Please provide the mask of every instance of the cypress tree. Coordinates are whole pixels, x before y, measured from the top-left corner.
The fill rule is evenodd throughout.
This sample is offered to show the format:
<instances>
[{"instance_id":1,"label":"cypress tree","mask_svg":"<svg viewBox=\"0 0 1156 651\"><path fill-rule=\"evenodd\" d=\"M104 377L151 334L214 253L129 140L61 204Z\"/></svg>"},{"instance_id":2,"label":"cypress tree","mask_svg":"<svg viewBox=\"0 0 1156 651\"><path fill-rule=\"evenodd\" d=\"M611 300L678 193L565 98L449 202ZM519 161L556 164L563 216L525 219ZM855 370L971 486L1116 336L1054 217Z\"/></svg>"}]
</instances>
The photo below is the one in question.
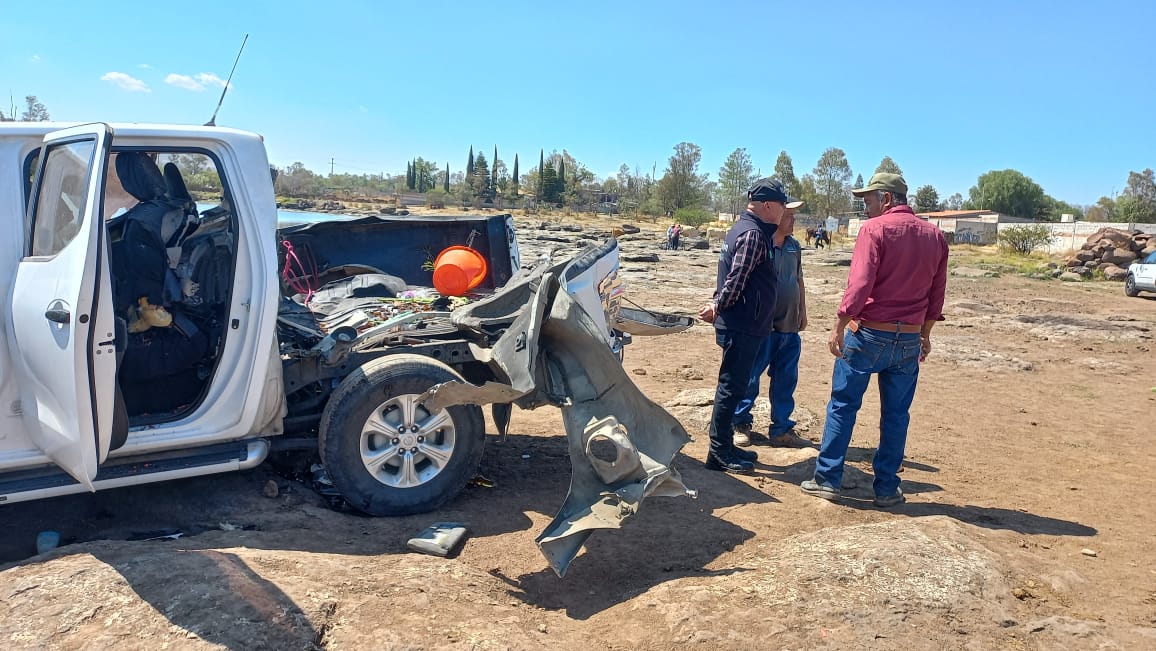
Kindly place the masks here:
<instances>
[{"instance_id":1,"label":"cypress tree","mask_svg":"<svg viewBox=\"0 0 1156 651\"><path fill-rule=\"evenodd\" d=\"M494 155L491 164L491 178L490 182L491 194L495 194L498 187L497 183L498 179L497 172L498 156L497 151L497 147L495 144L494 151Z\"/></svg>"},{"instance_id":2,"label":"cypress tree","mask_svg":"<svg viewBox=\"0 0 1156 651\"><path fill-rule=\"evenodd\" d=\"M557 185L557 195L560 199L564 195L566 187L565 172L565 158L564 155L559 157Z\"/></svg>"},{"instance_id":3,"label":"cypress tree","mask_svg":"<svg viewBox=\"0 0 1156 651\"><path fill-rule=\"evenodd\" d=\"M513 179L512 181L513 193L516 198L518 194L519 180L519 161L518 156L516 153L513 168Z\"/></svg>"},{"instance_id":4,"label":"cypress tree","mask_svg":"<svg viewBox=\"0 0 1156 651\"><path fill-rule=\"evenodd\" d=\"M447 162L445 171L444 184L443 188L446 193L450 193L450 174L449 163Z\"/></svg>"},{"instance_id":5,"label":"cypress tree","mask_svg":"<svg viewBox=\"0 0 1156 651\"><path fill-rule=\"evenodd\" d=\"M474 156L473 147L471 146L470 148L468 161L467 165L466 174L467 178L471 177L474 172L475 161Z\"/></svg>"},{"instance_id":6,"label":"cypress tree","mask_svg":"<svg viewBox=\"0 0 1156 651\"><path fill-rule=\"evenodd\" d=\"M538 168L538 186L536 190L538 198L542 200L545 190L544 180L543 182L545 168L544 165L544 149L540 149L540 160Z\"/></svg>"}]
</instances>

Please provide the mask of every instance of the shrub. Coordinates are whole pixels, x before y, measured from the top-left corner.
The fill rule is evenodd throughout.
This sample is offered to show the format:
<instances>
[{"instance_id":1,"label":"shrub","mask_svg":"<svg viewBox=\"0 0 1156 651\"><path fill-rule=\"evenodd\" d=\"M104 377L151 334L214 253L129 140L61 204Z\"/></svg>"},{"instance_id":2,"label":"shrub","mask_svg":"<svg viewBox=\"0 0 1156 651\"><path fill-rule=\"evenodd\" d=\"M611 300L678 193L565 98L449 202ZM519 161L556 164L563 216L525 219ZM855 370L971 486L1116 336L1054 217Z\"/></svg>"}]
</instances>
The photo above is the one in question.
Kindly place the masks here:
<instances>
[{"instance_id":1,"label":"shrub","mask_svg":"<svg viewBox=\"0 0 1156 651\"><path fill-rule=\"evenodd\" d=\"M1052 243L1053 238L1052 231L1048 225L1042 224L1013 226L999 231L997 241L1000 248L1008 252L1027 256L1037 249Z\"/></svg>"},{"instance_id":2,"label":"shrub","mask_svg":"<svg viewBox=\"0 0 1156 651\"><path fill-rule=\"evenodd\" d=\"M675 221L683 225L694 227L700 226L704 224L716 221L716 216L709 211L699 208L682 208L675 211L674 216Z\"/></svg>"},{"instance_id":3,"label":"shrub","mask_svg":"<svg viewBox=\"0 0 1156 651\"><path fill-rule=\"evenodd\" d=\"M427 206L431 209L444 209L449 195L442 189L439 188L430 190L426 194L426 198Z\"/></svg>"}]
</instances>

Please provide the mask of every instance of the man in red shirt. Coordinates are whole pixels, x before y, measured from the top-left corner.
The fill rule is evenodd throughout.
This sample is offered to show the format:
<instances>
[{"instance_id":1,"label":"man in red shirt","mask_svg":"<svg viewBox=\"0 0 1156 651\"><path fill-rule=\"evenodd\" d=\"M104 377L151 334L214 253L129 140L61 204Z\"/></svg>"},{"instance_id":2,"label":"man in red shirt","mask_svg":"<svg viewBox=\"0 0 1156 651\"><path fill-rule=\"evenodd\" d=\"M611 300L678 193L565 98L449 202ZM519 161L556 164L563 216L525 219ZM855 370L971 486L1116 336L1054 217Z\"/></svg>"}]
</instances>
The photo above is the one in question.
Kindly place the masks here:
<instances>
[{"instance_id":1,"label":"man in red shirt","mask_svg":"<svg viewBox=\"0 0 1156 651\"><path fill-rule=\"evenodd\" d=\"M881 401L880 442L873 461L875 506L887 508L905 502L897 472L903 459L909 421L909 408L915 393L920 363L931 351L930 333L935 323L941 320L946 281L948 246L940 229L917 217L907 203L907 184L899 174L876 173L866 187L852 192L864 200L868 217L856 239L847 285L828 344L836 358L822 441L814 478L801 483L802 492L827 499L837 499L841 488L845 457L862 399L872 374L877 374Z\"/></svg>"}]
</instances>

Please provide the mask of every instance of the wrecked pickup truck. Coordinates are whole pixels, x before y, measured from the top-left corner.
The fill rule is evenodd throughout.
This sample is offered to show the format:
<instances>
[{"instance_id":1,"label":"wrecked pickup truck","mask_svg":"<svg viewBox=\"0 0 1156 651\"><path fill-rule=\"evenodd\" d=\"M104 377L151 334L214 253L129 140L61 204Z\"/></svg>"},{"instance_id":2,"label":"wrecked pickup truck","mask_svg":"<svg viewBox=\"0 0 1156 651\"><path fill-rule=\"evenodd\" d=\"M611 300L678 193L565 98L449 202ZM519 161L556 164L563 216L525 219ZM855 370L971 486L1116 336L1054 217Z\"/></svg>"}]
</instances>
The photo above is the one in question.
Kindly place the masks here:
<instances>
[{"instance_id":1,"label":"wrecked pickup truck","mask_svg":"<svg viewBox=\"0 0 1156 651\"><path fill-rule=\"evenodd\" d=\"M513 405L561 407L573 466L571 493L538 544L560 576L593 529L620 526L646 496L687 494L671 460L689 438L679 422L641 393L621 367L622 347L634 334L658 334L686 329L690 319L622 308L616 240L589 248L573 259L522 265L511 216L366 218L279 227L266 153L260 135L225 128L154 125L8 123L0 125L0 222L6 231L0 257L5 315L0 353L0 502L14 502L254 467L277 442L307 440L316 447L329 478L349 505L371 515L430 512L458 494L477 471L486 437L481 405L490 404L499 435L507 430ZM431 264L440 251L463 244L485 260L485 275L465 297L442 296L432 288ZM195 203L189 189L219 188L215 206Z\"/></svg>"}]
</instances>

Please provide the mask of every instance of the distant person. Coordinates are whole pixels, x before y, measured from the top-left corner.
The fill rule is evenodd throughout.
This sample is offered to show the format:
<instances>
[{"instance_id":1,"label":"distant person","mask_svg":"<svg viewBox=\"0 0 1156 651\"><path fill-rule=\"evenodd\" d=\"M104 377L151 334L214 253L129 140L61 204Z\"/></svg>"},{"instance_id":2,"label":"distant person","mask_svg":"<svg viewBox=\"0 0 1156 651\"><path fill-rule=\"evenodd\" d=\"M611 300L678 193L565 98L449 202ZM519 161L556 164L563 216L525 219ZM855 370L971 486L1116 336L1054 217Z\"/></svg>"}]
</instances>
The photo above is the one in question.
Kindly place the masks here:
<instances>
[{"instance_id":1,"label":"distant person","mask_svg":"<svg viewBox=\"0 0 1156 651\"><path fill-rule=\"evenodd\" d=\"M779 447L798 448L811 446L811 442L799 436L794 430L795 422L791 418L795 405L794 393L798 382L798 368L801 355L801 338L799 333L807 327L807 311L801 261L802 247L793 236L795 208L787 208L773 237L770 256L772 271L776 275L777 291L772 331L757 354L745 396L739 402L734 416L735 446L745 447L755 443ZM761 376L765 370L769 378L769 396L771 407L771 423L769 436L752 431L753 422L752 407L759 394Z\"/></svg>"},{"instance_id":2,"label":"distant person","mask_svg":"<svg viewBox=\"0 0 1156 651\"><path fill-rule=\"evenodd\" d=\"M668 228L666 234L666 248L669 250L673 248L674 224L671 224Z\"/></svg>"},{"instance_id":3,"label":"distant person","mask_svg":"<svg viewBox=\"0 0 1156 651\"><path fill-rule=\"evenodd\" d=\"M801 483L802 492L833 501L840 495L846 454L862 399L872 374L877 374L881 406L879 445L873 460L875 507L887 508L905 502L897 473L903 460L910 417L908 412L916 390L919 366L931 351L930 335L934 324L942 318L946 279L948 246L940 229L916 217L907 203L907 184L899 174L876 173L866 187L852 191L865 202L868 219L861 227L854 247L848 282L828 344L835 361L821 447L813 479Z\"/></svg>"},{"instance_id":4,"label":"distant person","mask_svg":"<svg viewBox=\"0 0 1156 651\"><path fill-rule=\"evenodd\" d=\"M756 356L773 327L778 282L768 255L780 221L785 212L801 205L787 195L782 183L774 179L761 179L748 190L748 207L726 234L719 258L715 292L711 302L700 310L699 317L716 328L716 342L723 350L709 432L710 446L705 464L707 469L752 475L757 453L734 446L734 414L738 402L746 392Z\"/></svg>"},{"instance_id":5,"label":"distant person","mask_svg":"<svg viewBox=\"0 0 1156 651\"><path fill-rule=\"evenodd\" d=\"M680 224L676 223L672 226L673 231L671 237L671 247L674 251L679 249L680 238L682 230Z\"/></svg>"},{"instance_id":6,"label":"distant person","mask_svg":"<svg viewBox=\"0 0 1156 651\"><path fill-rule=\"evenodd\" d=\"M825 243L829 243L826 230L823 224L819 224L815 231L815 244L817 248L822 249Z\"/></svg>"}]
</instances>

